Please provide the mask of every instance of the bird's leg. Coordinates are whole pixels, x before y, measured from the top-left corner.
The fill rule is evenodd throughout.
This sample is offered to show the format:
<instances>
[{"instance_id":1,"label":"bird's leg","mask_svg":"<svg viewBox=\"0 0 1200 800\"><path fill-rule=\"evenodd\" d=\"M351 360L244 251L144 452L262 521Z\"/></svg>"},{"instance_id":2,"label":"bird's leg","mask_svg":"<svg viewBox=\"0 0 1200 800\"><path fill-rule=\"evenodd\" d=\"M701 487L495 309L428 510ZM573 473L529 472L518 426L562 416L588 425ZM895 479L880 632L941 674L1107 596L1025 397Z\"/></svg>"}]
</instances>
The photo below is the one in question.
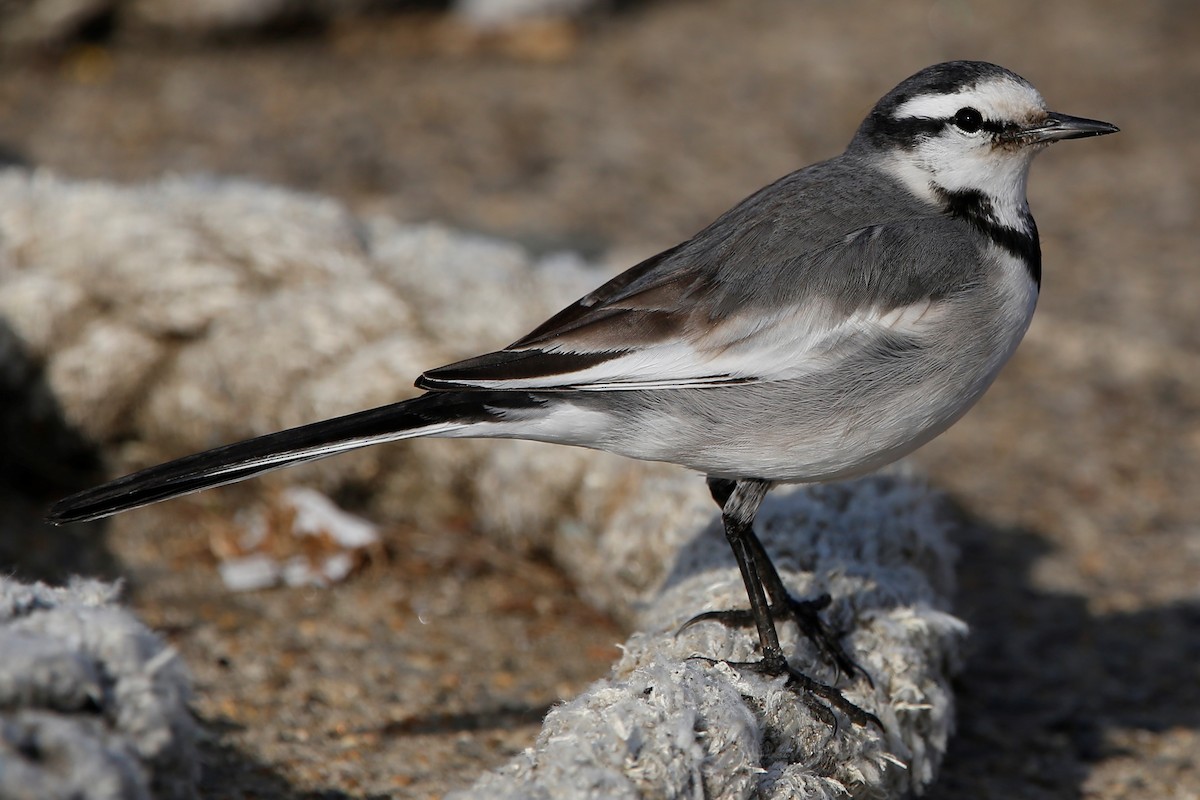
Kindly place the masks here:
<instances>
[{"instance_id":1,"label":"bird's leg","mask_svg":"<svg viewBox=\"0 0 1200 800\"><path fill-rule=\"evenodd\" d=\"M783 653L767 599L760 567L768 574L784 597L788 597L778 576L753 532L753 520L771 484L763 480L740 480L728 487L723 484L713 490L714 497L722 503L722 516L725 532L740 570L750 603L750 616L758 631L763 659L758 662L746 663L728 662L731 666L750 669L771 675L787 675L789 686L800 692L817 715L835 725L836 721L830 711L812 698L815 694L843 712L856 724L879 723L877 718L846 700L839 690L809 678L791 667Z\"/></svg>"},{"instance_id":2,"label":"bird's leg","mask_svg":"<svg viewBox=\"0 0 1200 800\"><path fill-rule=\"evenodd\" d=\"M734 554L749 598L751 614L759 635L764 664L768 670L780 671L786 664L759 573L757 560L747 539L754 536L752 529L753 520L771 484L764 481L743 481L736 486L726 499L722 512L725 534Z\"/></svg>"},{"instance_id":3,"label":"bird's leg","mask_svg":"<svg viewBox=\"0 0 1200 800\"><path fill-rule=\"evenodd\" d=\"M832 600L827 593L811 599L801 600L793 597L787 589L751 525L747 525L742 537L747 552L753 560L757 577L770 599L769 614L775 618L787 617L794 620L803 634L814 644L825 659L831 663L838 672L851 676L858 672L872 684L869 674L851 659L840 643L840 636L829 628L819 614ZM716 621L728 625L744 626L753 623L757 626L758 620L753 607L749 610L725 610L705 612L690 619L681 627L681 631L699 622ZM709 477L708 484L711 495L724 512L739 483L733 480Z\"/></svg>"}]
</instances>

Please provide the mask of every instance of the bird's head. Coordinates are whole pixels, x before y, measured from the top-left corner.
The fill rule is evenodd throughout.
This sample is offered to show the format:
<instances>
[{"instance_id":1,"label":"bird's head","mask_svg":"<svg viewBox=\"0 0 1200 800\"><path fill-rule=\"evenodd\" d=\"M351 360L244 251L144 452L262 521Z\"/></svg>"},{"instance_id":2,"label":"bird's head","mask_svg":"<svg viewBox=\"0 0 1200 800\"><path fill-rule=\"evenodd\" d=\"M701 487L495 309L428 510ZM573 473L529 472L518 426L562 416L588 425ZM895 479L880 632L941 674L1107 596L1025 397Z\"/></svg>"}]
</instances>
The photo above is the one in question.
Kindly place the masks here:
<instances>
[{"instance_id":1,"label":"bird's head","mask_svg":"<svg viewBox=\"0 0 1200 800\"><path fill-rule=\"evenodd\" d=\"M1024 209L1026 179L1032 157L1054 141L1108 134L1119 130L1112 124L1049 111L1040 93L1028 81L1008 70L986 62L956 61L931 66L906 79L878 102L856 133L848 151L861 154L897 178L917 196L935 202L948 195L982 192L998 208Z\"/></svg>"}]
</instances>

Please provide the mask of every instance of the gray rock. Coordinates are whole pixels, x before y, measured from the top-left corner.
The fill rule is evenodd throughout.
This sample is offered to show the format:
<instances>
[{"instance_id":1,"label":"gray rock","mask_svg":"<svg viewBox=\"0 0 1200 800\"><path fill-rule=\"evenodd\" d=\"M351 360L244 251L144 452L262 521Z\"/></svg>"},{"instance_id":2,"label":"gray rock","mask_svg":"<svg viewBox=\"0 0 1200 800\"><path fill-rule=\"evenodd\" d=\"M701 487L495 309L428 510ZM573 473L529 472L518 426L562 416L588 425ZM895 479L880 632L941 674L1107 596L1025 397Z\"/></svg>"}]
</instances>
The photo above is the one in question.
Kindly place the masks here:
<instances>
[{"instance_id":1,"label":"gray rock","mask_svg":"<svg viewBox=\"0 0 1200 800\"><path fill-rule=\"evenodd\" d=\"M171 649L116 602L119 586L81 579L59 588L0 579L0 798L111 800L130 798L192 798L199 767L195 747L196 729L187 704L190 691L187 671Z\"/></svg>"}]
</instances>

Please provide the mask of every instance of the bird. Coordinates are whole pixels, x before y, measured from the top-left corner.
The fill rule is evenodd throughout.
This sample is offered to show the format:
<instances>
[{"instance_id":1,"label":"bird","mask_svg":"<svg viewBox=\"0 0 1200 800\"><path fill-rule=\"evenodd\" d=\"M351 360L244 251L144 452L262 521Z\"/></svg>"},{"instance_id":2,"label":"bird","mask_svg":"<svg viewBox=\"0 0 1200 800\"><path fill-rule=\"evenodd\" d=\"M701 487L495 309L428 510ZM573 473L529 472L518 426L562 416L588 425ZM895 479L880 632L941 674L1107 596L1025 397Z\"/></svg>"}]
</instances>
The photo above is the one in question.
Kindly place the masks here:
<instances>
[{"instance_id":1,"label":"bird","mask_svg":"<svg viewBox=\"0 0 1200 800\"><path fill-rule=\"evenodd\" d=\"M829 597L792 598L752 526L769 488L780 483L817 483L862 476L903 457L947 429L979 399L1015 351L1031 321L1041 286L1042 265L1038 231L1025 194L1032 159L1054 142L1118 132L1111 123L1053 112L1030 82L1004 67L965 59L932 65L903 80L874 105L842 154L792 172L741 201L695 235L619 274L505 348L427 371L417 378L418 397L228 445L154 466L60 500L46 515L52 524L89 520L362 447L416 437L518 438L593 448L638 459L675 463L705 475L745 587L750 610L706 611L684 625L710 621L756 627L761 660L734 665L785 678L788 685L839 709L858 725L879 720L787 663L775 622L790 617L840 672L862 672L819 616Z\"/></svg>"}]
</instances>

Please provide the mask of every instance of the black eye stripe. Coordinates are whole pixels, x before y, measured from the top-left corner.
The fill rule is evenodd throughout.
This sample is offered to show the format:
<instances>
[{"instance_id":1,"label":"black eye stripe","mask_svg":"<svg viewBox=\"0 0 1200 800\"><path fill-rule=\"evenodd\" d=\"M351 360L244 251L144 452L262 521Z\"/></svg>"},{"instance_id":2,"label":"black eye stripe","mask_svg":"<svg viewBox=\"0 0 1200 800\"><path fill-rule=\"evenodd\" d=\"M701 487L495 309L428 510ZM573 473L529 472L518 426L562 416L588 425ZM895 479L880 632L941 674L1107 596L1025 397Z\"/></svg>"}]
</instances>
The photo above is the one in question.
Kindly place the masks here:
<instances>
[{"instance_id":1,"label":"black eye stripe","mask_svg":"<svg viewBox=\"0 0 1200 800\"><path fill-rule=\"evenodd\" d=\"M896 129L905 129L914 133L919 132L934 134L939 133L947 127L956 126L956 121L954 117L944 118L918 117L907 117L893 121ZM1015 123L1004 123L984 118L979 122L979 129L994 134L1010 133L1019 128Z\"/></svg>"},{"instance_id":2,"label":"black eye stripe","mask_svg":"<svg viewBox=\"0 0 1200 800\"><path fill-rule=\"evenodd\" d=\"M938 135L947 128L956 126L954 116L943 118L907 116L896 117L873 114L868 120L870 124L869 134L872 139L909 149L915 146L919 139ZM1020 127L1014 123L1003 123L983 117L979 129L995 136L1014 133Z\"/></svg>"},{"instance_id":3,"label":"black eye stripe","mask_svg":"<svg viewBox=\"0 0 1200 800\"><path fill-rule=\"evenodd\" d=\"M959 109L955 115L944 121L948 124L952 125L967 133L975 133L981 131L998 136L1011 135L1019 130L1019 125L1011 122L1005 123L989 119L974 107L967 106Z\"/></svg>"},{"instance_id":4,"label":"black eye stripe","mask_svg":"<svg viewBox=\"0 0 1200 800\"><path fill-rule=\"evenodd\" d=\"M937 135L950 121L923 117L907 117L897 118L874 113L869 119L869 127L867 135L881 146L888 145L912 149L920 138Z\"/></svg>"}]
</instances>

